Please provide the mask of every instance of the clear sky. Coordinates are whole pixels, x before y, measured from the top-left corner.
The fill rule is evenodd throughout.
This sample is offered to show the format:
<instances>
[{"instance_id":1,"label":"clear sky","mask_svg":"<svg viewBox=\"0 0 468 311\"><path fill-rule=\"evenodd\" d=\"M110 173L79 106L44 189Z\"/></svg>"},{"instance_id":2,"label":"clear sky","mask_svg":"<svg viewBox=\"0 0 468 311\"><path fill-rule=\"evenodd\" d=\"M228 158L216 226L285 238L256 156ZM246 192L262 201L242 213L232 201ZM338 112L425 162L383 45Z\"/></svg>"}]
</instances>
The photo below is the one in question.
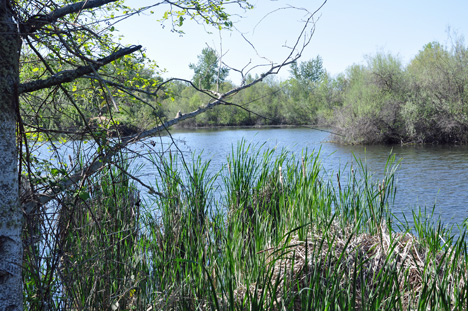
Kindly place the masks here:
<instances>
[{"instance_id":1,"label":"clear sky","mask_svg":"<svg viewBox=\"0 0 468 311\"><path fill-rule=\"evenodd\" d=\"M449 27L452 38L456 35L464 37L468 37L468 0L329 0L317 15L318 19L314 36L303 55L302 60L307 60L319 55L323 58L325 70L334 75L344 72L348 66L356 63L365 64L365 55L372 55L379 51L398 55L405 64L421 50L424 44L435 40L450 47ZM247 12L233 11L242 15L233 17L237 30L219 32L215 29L204 27L193 22L186 23L182 29L186 34L182 36L171 31L168 23L165 28L156 20L163 14L163 7L156 7L154 15L142 15L131 18L117 25L125 44L142 44L146 49L147 55L168 71L162 76L191 79L193 73L187 65L197 62L197 56L206 45L210 46L225 53L223 60L231 66L237 68L242 68L251 62L250 67L269 63L263 58L259 58L257 54L275 62L281 62L289 50L283 45L292 45L302 27L300 21L304 15L302 11L291 9L274 10L281 8L285 8L288 4L314 11L321 5L322 1L310 0L251 0L256 9ZM232 71L228 79L238 83L241 79ZM286 79L290 74L287 69L278 75L280 79ZM255 47L256 51L239 35L241 31ZM133 0L134 5L146 5L148 0Z\"/></svg>"}]
</instances>

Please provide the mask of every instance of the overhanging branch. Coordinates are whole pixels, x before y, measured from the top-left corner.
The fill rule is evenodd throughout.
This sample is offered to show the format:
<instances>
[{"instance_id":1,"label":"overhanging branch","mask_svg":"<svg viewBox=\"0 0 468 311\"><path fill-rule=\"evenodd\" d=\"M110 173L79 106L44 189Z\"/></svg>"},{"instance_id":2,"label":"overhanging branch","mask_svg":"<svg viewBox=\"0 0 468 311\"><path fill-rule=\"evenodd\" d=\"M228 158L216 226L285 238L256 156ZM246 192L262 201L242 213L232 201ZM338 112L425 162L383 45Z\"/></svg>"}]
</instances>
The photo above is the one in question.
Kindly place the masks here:
<instances>
[{"instance_id":1,"label":"overhanging branch","mask_svg":"<svg viewBox=\"0 0 468 311\"><path fill-rule=\"evenodd\" d=\"M33 16L27 21L21 25L21 32L24 34L30 34L35 32L39 30L46 25L54 23L59 19L65 16L73 13L77 13L83 10L96 8L104 5L110 3L118 1L119 0L87 0L67 5L66 5L47 14L41 15L37 15Z\"/></svg>"},{"instance_id":2,"label":"overhanging branch","mask_svg":"<svg viewBox=\"0 0 468 311\"><path fill-rule=\"evenodd\" d=\"M69 188L87 176L90 176L102 169L106 165L111 161L113 156L130 144L141 140L145 138L154 136L174 125L184 120L192 118L204 112L217 106L226 104L225 99L235 94L244 89L248 88L261 81L267 76L274 73L278 69L276 65L267 72L263 74L257 79L248 84L233 89L219 96L219 97L206 105L186 114L181 115L158 126L144 132L123 138L121 142L109 148L104 156L98 154L91 163L85 168L77 173L66 177L54 187L42 193L35 195L35 201L26 202L23 206L23 210L31 210L35 204L43 205L49 202L55 198L57 194ZM154 192L156 194L160 193Z\"/></svg>"},{"instance_id":3,"label":"overhanging branch","mask_svg":"<svg viewBox=\"0 0 468 311\"><path fill-rule=\"evenodd\" d=\"M81 66L73 70L68 70L62 71L46 79L42 80L38 80L31 82L20 84L18 90L19 94L27 93L54 86L62 84L62 83L71 82L78 78L88 74L94 73L96 71L101 67L126 55L130 54L142 48L142 45L134 46L126 48L120 49L112 54L104 58L97 60L94 64L86 66Z\"/></svg>"}]
</instances>

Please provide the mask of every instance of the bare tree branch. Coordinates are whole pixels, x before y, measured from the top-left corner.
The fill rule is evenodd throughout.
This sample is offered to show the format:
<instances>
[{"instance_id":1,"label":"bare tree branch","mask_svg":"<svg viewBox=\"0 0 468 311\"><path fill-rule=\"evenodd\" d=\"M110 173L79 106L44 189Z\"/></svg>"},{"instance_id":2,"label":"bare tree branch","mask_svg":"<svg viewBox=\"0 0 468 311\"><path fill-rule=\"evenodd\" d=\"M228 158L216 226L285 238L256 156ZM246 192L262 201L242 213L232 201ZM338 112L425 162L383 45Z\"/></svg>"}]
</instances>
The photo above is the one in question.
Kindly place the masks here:
<instances>
[{"instance_id":1,"label":"bare tree branch","mask_svg":"<svg viewBox=\"0 0 468 311\"><path fill-rule=\"evenodd\" d=\"M250 67L250 62L241 70L233 70L241 74L242 80L243 82L245 80L245 76L257 68L264 67L269 67L278 69L271 74L276 74L279 69L296 61L301 57L304 50L309 44L315 32L315 22L316 24L315 16L328 1L324 0L320 6L314 12L310 12L306 9L292 6L277 9L269 13L260 20L256 27L269 15L285 9L294 9L303 11L307 13L303 26L292 47L282 46L290 50L288 56L284 58L282 63L277 64L260 54L254 45L239 29L235 28L239 33L243 39L253 50L258 57L265 60L268 63L254 65ZM225 64L228 68L233 69Z\"/></svg>"},{"instance_id":2,"label":"bare tree branch","mask_svg":"<svg viewBox=\"0 0 468 311\"><path fill-rule=\"evenodd\" d=\"M43 27L49 24L55 23L59 19L65 16L73 13L77 13L83 10L95 8L100 7L106 4L118 1L119 0L87 0L67 5L66 5L47 14L41 15L37 15L33 16L27 21L20 26L21 32L24 34L30 34L35 32L39 30Z\"/></svg>"},{"instance_id":3,"label":"bare tree branch","mask_svg":"<svg viewBox=\"0 0 468 311\"><path fill-rule=\"evenodd\" d=\"M71 82L77 78L81 77L85 75L93 73L101 67L124 56L132 53L143 48L139 45L120 49L114 53L104 58L97 60L96 64L85 66L81 66L73 70L68 70L62 71L46 79L42 80L38 80L31 82L20 84L18 90L19 94L31 92L68 82Z\"/></svg>"}]
</instances>

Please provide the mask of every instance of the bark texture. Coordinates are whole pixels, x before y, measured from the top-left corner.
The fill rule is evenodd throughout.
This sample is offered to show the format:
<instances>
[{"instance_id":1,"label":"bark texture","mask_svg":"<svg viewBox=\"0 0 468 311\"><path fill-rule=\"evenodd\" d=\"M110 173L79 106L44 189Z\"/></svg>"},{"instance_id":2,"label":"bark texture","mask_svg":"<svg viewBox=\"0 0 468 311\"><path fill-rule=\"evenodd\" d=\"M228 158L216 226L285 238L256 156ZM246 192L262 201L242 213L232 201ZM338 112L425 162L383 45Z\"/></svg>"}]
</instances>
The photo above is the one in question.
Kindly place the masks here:
<instances>
[{"instance_id":1,"label":"bark texture","mask_svg":"<svg viewBox=\"0 0 468 311\"><path fill-rule=\"evenodd\" d=\"M19 78L18 70L19 62L19 54L21 43L16 25L13 20L13 13L11 9L9 0L0 0L0 310L12 311L23 310L22 299L22 279L21 275L22 259L22 243L21 239L22 221L22 213L19 206L18 171L16 140L17 111Z\"/></svg>"}]
</instances>

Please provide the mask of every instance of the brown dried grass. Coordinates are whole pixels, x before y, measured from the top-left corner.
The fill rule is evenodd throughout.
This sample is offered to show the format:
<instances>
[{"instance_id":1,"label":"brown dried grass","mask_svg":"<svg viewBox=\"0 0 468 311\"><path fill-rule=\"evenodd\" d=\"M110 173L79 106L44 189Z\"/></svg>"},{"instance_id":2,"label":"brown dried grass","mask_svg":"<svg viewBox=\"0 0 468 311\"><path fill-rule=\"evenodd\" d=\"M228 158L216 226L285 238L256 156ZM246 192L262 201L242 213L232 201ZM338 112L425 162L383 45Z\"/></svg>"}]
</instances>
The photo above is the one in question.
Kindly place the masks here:
<instances>
[{"instance_id":1,"label":"brown dried grass","mask_svg":"<svg viewBox=\"0 0 468 311\"><path fill-rule=\"evenodd\" d=\"M404 310L410 310L413 302L417 301L425 282L438 282L445 273L450 273L446 279L453 283L446 289L452 293L454 286L463 287L460 281L454 285L455 280L465 279L453 275L457 273L466 273L466 267L452 262L454 256L449 250L445 250L446 258L442 253L434 254L422 246L417 237L409 233L391 233L386 226L382 225L379 234L373 235L366 233L354 234L351 226L343 229L335 222L326 233L313 229L304 241L299 239L297 235L291 237L279 246L271 246L262 251L268 253L266 265L273 269L271 278L272 282L279 280L275 289L273 310L281 310L293 300L294 310L301 310L300 291L308 289L312 275L319 273L321 286L326 286L331 282L327 279L332 271L338 272L333 276L342 275L338 285L345 290L356 286L356 306L359 310L367 297L362 297L362 286L366 287L365 292L378 288L383 275L397 272L398 288ZM271 287L267 289L262 289L260 284L252 283L247 287L241 283L235 291L235 297L238 303L246 300L246 295L253 296L261 293L265 295L265 303L271 302L272 296ZM357 273L362 275L353 280L354 270L358 267ZM453 269L458 266L462 269Z\"/></svg>"}]
</instances>

